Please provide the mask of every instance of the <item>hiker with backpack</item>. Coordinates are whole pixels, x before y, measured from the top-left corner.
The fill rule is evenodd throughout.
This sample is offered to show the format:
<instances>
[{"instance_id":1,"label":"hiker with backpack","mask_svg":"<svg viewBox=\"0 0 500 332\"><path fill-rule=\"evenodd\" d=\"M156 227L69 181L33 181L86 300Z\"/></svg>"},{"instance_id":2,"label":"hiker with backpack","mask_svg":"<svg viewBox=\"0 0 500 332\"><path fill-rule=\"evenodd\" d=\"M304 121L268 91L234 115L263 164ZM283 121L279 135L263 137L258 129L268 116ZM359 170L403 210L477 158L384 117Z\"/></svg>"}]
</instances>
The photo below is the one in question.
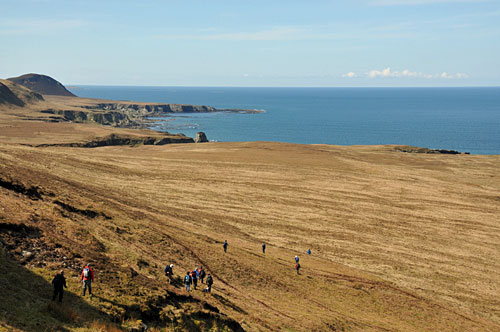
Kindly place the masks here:
<instances>
[{"instance_id":1,"label":"hiker with backpack","mask_svg":"<svg viewBox=\"0 0 500 332\"><path fill-rule=\"evenodd\" d=\"M169 264L171 265L167 265L164 270L165 274L169 279L169 283L172 284L174 282L173 277L173 270L174 264Z\"/></svg>"},{"instance_id":2,"label":"hiker with backpack","mask_svg":"<svg viewBox=\"0 0 500 332\"><path fill-rule=\"evenodd\" d=\"M266 248L266 244L264 243L262 243L262 253L265 254Z\"/></svg>"},{"instance_id":3,"label":"hiker with backpack","mask_svg":"<svg viewBox=\"0 0 500 332\"><path fill-rule=\"evenodd\" d=\"M228 245L227 240L225 240L223 246L224 251L226 254L227 250Z\"/></svg>"},{"instance_id":4,"label":"hiker with backpack","mask_svg":"<svg viewBox=\"0 0 500 332\"><path fill-rule=\"evenodd\" d=\"M311 253L311 249L308 249L307 252L308 255L312 254Z\"/></svg>"},{"instance_id":5,"label":"hiker with backpack","mask_svg":"<svg viewBox=\"0 0 500 332\"><path fill-rule=\"evenodd\" d=\"M84 268L81 275L81 279L83 283L83 296L85 296L86 290L88 287L88 292L91 297L92 297L92 292L91 285L94 280L94 273L91 267L89 262Z\"/></svg>"},{"instance_id":6,"label":"hiker with backpack","mask_svg":"<svg viewBox=\"0 0 500 332\"><path fill-rule=\"evenodd\" d=\"M207 283L206 281L207 287L207 288L203 291L211 293L209 292L211 292L211 288L213 283L213 279L210 273L209 273L207 277Z\"/></svg>"},{"instance_id":7,"label":"hiker with backpack","mask_svg":"<svg viewBox=\"0 0 500 332\"><path fill-rule=\"evenodd\" d=\"M184 278L184 283L187 291L190 292L190 286L192 282L191 275L190 277L190 273L191 272L187 271L186 276Z\"/></svg>"},{"instance_id":8,"label":"hiker with backpack","mask_svg":"<svg viewBox=\"0 0 500 332\"><path fill-rule=\"evenodd\" d=\"M204 283L204 279L206 275L205 271L202 266L201 268L200 266L200 269L198 271L199 278L202 284Z\"/></svg>"},{"instance_id":9,"label":"hiker with backpack","mask_svg":"<svg viewBox=\"0 0 500 332\"><path fill-rule=\"evenodd\" d=\"M300 263L297 262L295 265L295 268L297 272L297 274L300 274L299 270L301 266L300 267Z\"/></svg>"},{"instance_id":10,"label":"hiker with backpack","mask_svg":"<svg viewBox=\"0 0 500 332\"><path fill-rule=\"evenodd\" d=\"M56 275L52 281L52 284L54 288L54 291L52 301L56 301L55 300L58 294L59 296L59 302L63 302L62 301L64 290L64 288L67 288L65 276L64 278L64 270L60 270L60 272Z\"/></svg>"},{"instance_id":11,"label":"hiker with backpack","mask_svg":"<svg viewBox=\"0 0 500 332\"><path fill-rule=\"evenodd\" d=\"M294 258L296 263L299 263L299 257L298 256L294 256L296 257Z\"/></svg>"},{"instance_id":12,"label":"hiker with backpack","mask_svg":"<svg viewBox=\"0 0 500 332\"><path fill-rule=\"evenodd\" d=\"M191 277L194 290L198 289L197 288L197 281L198 279L196 267L195 269L191 271Z\"/></svg>"}]
</instances>

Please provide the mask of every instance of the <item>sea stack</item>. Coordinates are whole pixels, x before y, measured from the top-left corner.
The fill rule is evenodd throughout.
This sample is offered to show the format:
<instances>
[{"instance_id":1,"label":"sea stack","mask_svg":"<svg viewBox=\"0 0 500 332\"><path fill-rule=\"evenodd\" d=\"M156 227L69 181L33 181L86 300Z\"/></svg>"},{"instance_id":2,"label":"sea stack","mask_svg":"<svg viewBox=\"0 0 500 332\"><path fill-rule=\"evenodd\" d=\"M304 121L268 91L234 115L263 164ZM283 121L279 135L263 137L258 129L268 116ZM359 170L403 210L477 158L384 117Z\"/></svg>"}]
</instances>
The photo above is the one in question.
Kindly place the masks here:
<instances>
[{"instance_id":1,"label":"sea stack","mask_svg":"<svg viewBox=\"0 0 500 332\"><path fill-rule=\"evenodd\" d=\"M196 134L195 143L201 143L208 142L208 140L204 132L199 132Z\"/></svg>"}]
</instances>

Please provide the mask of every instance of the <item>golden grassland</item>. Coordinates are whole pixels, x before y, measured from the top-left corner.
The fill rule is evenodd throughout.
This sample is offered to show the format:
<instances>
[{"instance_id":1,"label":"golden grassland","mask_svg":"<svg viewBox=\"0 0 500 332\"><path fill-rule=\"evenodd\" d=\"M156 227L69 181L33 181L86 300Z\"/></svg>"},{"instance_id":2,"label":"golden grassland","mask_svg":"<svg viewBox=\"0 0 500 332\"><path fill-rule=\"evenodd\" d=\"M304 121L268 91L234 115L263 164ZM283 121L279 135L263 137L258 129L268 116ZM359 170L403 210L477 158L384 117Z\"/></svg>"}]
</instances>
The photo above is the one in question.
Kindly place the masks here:
<instances>
[{"instance_id":1,"label":"golden grassland","mask_svg":"<svg viewBox=\"0 0 500 332\"><path fill-rule=\"evenodd\" d=\"M355 146L305 145L263 142L180 144L160 146L116 146L97 148L35 147L24 144L71 142L114 132L150 133L85 124L25 121L16 110L0 113L0 178L28 187L38 187L42 199L34 199L21 191L0 187L0 223L26 224L41 230L45 242L58 245L55 256L45 262L35 259L20 266L9 258L2 265L17 269L28 278L49 280L65 263L71 290L66 305L85 319L49 321L40 318L39 323L74 330L89 328L83 321L98 321L102 312L113 313L103 318L117 317L133 305L170 291L181 296L184 290L166 284L162 271L166 263L174 263L177 276L201 264L215 276L214 292L211 296L196 290L192 296L215 307L250 331L500 331L500 156L417 154L397 152L393 146ZM79 297L78 270L88 259L96 265L98 299L92 301ZM13 316L0 304L0 317L4 326L28 332L37 322L12 322ZM45 293L37 288L39 298L31 307L44 314L50 287L47 283ZM195 331L204 329L195 323L176 326L158 323L158 328ZM293 269L295 255L300 255L302 270L298 276ZM212 325L205 330L229 330L227 326ZM23 305L23 298L9 300L12 305ZM221 243L229 241L228 253L224 254ZM267 243L267 254L261 254L261 242ZM94 211L98 216L90 217L81 211ZM13 284L9 295L15 298L16 290ZM7 273L0 276L12 284ZM74 209L61 208L61 201ZM313 255L305 255L309 247Z\"/></svg>"}]
</instances>

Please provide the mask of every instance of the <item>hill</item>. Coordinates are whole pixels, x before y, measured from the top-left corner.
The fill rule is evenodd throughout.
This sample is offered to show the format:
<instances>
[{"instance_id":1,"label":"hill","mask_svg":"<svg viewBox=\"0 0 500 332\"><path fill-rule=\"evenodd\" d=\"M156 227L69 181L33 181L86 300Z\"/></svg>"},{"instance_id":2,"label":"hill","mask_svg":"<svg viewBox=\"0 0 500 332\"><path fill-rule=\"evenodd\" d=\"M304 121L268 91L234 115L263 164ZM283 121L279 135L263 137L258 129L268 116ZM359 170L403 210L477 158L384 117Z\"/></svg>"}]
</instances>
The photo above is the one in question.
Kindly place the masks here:
<instances>
[{"instance_id":1,"label":"hill","mask_svg":"<svg viewBox=\"0 0 500 332\"><path fill-rule=\"evenodd\" d=\"M4 285L0 311L0 331L139 331L142 323L152 327L151 331L454 331L500 331L500 225L497 218L500 213L500 156L436 154L417 148L397 146L334 146L254 142L157 145L168 137L179 142L187 138L150 131L64 121L55 113L40 113L48 109L75 110L97 102L70 97L54 97L21 107L0 105L0 221L0 285ZM182 275L199 265L214 276L214 290L210 295L198 289L188 294L182 284ZM62 305L51 303L51 279L60 268L65 269L69 285ZM93 299L81 296L80 272L84 264L93 263L96 273ZM174 263L175 284L168 284L162 267ZM293 256L300 255L301 274L295 273ZM230 242L227 254L221 249L224 239ZM261 253L261 243L267 243L267 253Z\"/></svg>"},{"instance_id":2,"label":"hill","mask_svg":"<svg viewBox=\"0 0 500 332\"><path fill-rule=\"evenodd\" d=\"M30 73L17 77L9 78L8 80L26 87L30 89L43 95L49 95L72 96L76 96L66 89L61 83L50 77L45 75L36 74Z\"/></svg>"},{"instance_id":3,"label":"hill","mask_svg":"<svg viewBox=\"0 0 500 332\"><path fill-rule=\"evenodd\" d=\"M24 106L28 104L32 104L44 100L41 95L22 86L7 80L0 79L0 104L3 104L4 107L9 105L18 106Z\"/></svg>"}]
</instances>

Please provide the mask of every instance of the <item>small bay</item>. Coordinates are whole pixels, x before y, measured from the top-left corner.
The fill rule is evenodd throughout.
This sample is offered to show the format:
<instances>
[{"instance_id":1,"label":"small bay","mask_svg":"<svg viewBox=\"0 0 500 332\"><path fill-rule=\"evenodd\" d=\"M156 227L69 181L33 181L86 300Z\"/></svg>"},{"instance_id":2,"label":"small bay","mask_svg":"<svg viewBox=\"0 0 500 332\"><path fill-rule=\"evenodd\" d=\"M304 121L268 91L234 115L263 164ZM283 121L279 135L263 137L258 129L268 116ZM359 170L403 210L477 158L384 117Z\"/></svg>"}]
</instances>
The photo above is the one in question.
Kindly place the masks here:
<instances>
[{"instance_id":1,"label":"small bay","mask_svg":"<svg viewBox=\"0 0 500 332\"><path fill-rule=\"evenodd\" d=\"M359 145L396 144L456 150L475 154L500 154L500 88L495 87L475 88L255 88L233 87L144 87L122 86L74 86L69 90L81 97L147 102L207 105L219 108L258 109L266 112L257 114L249 114L222 112L218 113L188 113L169 116L156 123L153 129L185 134L194 137L198 131L204 131L210 140L221 141L270 141L310 144Z\"/></svg>"}]
</instances>

